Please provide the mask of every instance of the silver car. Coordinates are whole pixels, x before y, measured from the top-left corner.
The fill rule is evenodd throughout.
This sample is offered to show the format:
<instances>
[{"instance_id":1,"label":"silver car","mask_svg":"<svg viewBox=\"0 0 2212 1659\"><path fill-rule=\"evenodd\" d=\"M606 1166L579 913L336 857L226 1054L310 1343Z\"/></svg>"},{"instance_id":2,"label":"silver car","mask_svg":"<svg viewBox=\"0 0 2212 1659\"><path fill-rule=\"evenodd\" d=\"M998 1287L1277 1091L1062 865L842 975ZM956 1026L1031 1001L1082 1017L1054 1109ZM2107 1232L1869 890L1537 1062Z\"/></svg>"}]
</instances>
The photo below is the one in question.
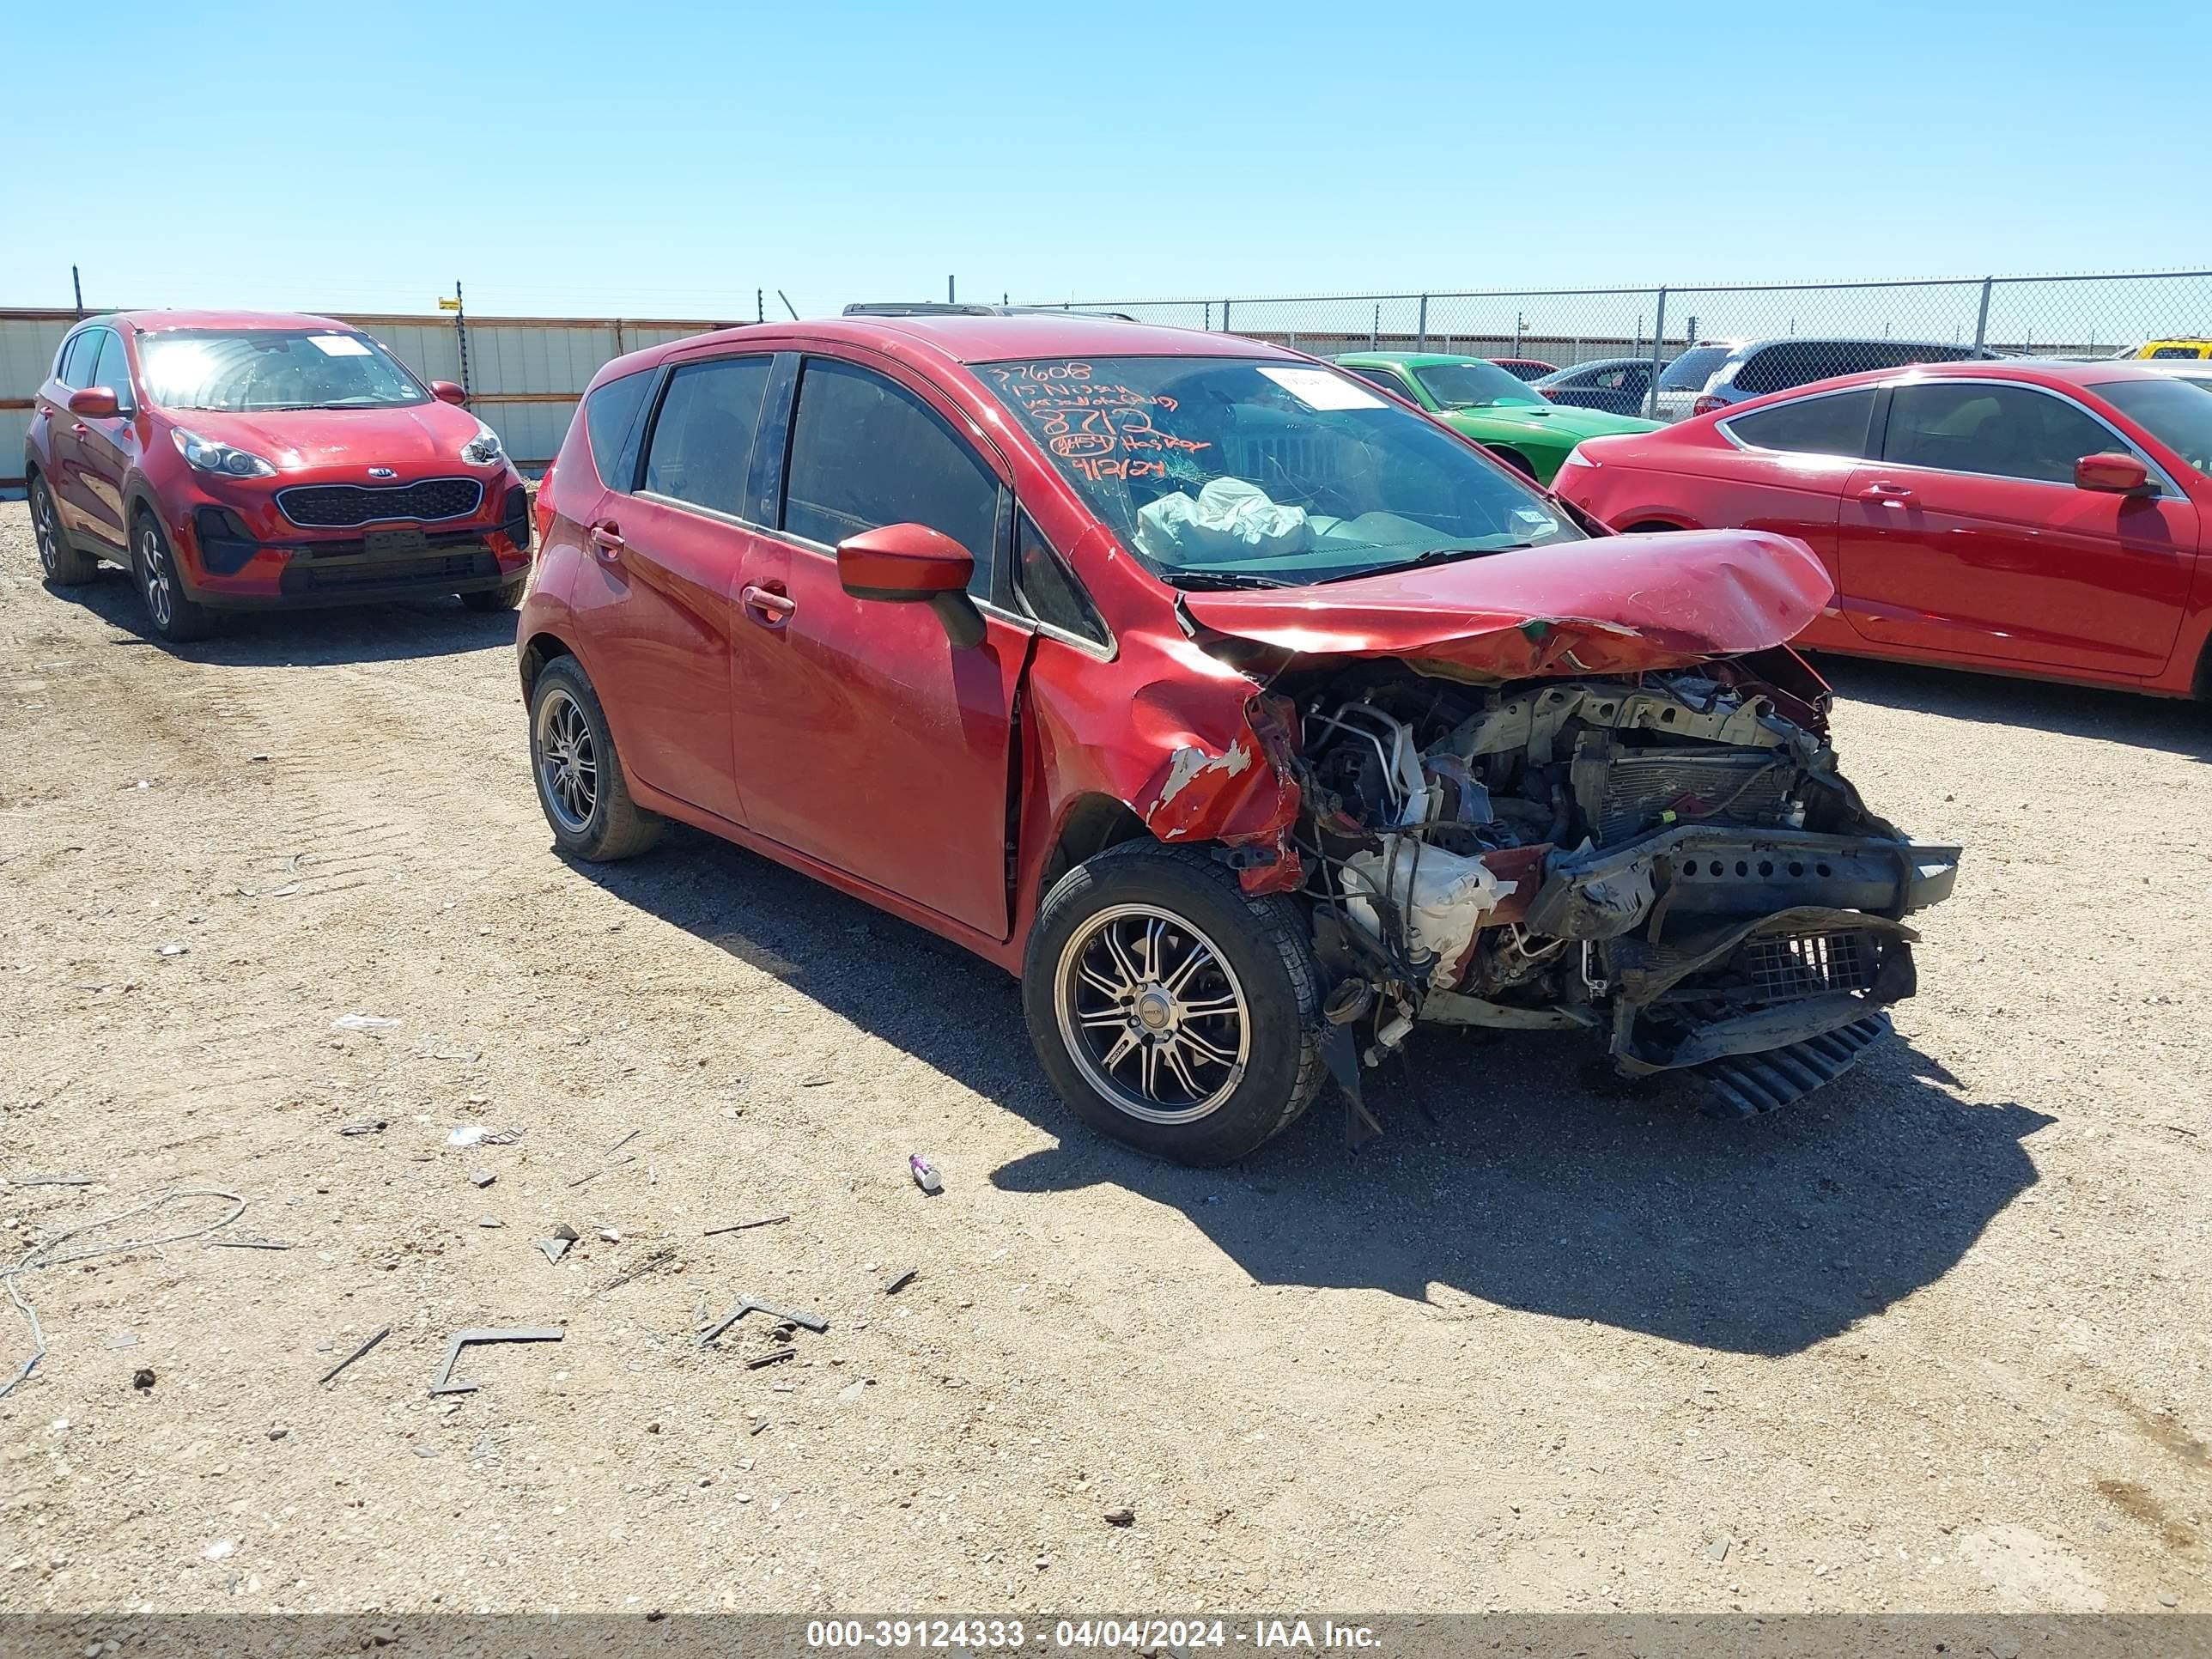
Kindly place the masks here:
<instances>
[{"instance_id":1,"label":"silver car","mask_svg":"<svg viewBox=\"0 0 2212 1659\"><path fill-rule=\"evenodd\" d=\"M1996 359L2003 354L1972 346L1885 339L1800 337L1698 343L1675 357L1660 380L1655 418L1668 422L1747 399L1838 376L1917 363Z\"/></svg>"}]
</instances>

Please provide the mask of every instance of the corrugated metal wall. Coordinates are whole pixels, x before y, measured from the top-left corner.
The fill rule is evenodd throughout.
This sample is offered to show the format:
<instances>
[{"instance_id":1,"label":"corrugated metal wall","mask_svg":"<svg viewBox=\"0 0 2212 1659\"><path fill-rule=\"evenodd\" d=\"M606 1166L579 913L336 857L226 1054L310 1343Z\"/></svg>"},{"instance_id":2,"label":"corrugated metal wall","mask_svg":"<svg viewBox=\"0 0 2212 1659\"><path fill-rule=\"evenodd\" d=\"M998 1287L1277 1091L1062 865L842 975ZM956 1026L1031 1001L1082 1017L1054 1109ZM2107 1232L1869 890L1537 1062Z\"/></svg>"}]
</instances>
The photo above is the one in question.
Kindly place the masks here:
<instances>
[{"instance_id":1,"label":"corrugated metal wall","mask_svg":"<svg viewBox=\"0 0 2212 1659\"><path fill-rule=\"evenodd\" d=\"M324 313L354 325L375 337L424 379L466 380L472 410L496 431L522 470L535 474L556 454L583 388L603 363L629 351L726 325L718 322L665 319L468 319L465 326L467 374L462 370L462 336L453 318ZM55 349L76 319L67 311L0 310L0 487L21 487L24 438L32 400L50 370Z\"/></svg>"}]
</instances>

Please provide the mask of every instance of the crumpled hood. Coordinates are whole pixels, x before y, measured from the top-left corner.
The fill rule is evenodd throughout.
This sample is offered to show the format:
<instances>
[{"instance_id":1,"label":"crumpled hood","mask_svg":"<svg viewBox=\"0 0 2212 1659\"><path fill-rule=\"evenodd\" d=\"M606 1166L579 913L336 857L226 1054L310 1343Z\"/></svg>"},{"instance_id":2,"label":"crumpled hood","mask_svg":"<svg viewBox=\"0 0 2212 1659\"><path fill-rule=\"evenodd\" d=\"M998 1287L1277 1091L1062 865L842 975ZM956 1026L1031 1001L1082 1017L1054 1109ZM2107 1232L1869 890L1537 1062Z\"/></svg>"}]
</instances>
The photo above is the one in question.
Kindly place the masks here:
<instances>
[{"instance_id":1,"label":"crumpled hood","mask_svg":"<svg viewBox=\"0 0 2212 1659\"><path fill-rule=\"evenodd\" d=\"M193 410L167 411L173 422L201 436L261 455L283 470L381 465L418 473L424 463L462 470L459 450L477 432L477 417L453 405L434 400L420 405L368 410L290 410L240 413Z\"/></svg>"},{"instance_id":2,"label":"crumpled hood","mask_svg":"<svg viewBox=\"0 0 2212 1659\"><path fill-rule=\"evenodd\" d=\"M1206 629L1309 655L1392 657L1447 678L1490 682L1550 674L1627 672L1683 666L1706 658L1746 653L1788 642L1818 615L1834 591L1824 567L1802 540L1760 532L1725 531L1603 537L1417 568L1348 581L1275 590L1183 593L1188 613Z\"/></svg>"}]
</instances>

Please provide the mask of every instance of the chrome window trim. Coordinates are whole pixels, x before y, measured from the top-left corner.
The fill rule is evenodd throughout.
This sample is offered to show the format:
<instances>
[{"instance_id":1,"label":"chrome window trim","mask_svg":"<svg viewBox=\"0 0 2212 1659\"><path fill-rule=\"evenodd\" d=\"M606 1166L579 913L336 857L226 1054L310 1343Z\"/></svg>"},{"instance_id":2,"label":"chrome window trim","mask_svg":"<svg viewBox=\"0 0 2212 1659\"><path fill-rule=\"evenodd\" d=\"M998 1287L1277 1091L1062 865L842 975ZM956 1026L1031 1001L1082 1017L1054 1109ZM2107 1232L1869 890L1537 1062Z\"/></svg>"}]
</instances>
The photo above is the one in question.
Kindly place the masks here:
<instances>
[{"instance_id":1,"label":"chrome window trim","mask_svg":"<svg viewBox=\"0 0 2212 1659\"><path fill-rule=\"evenodd\" d=\"M2107 431L2115 439L2121 451L2142 460L2151 477L2160 485L2160 495L2154 499L2187 499L2166 470L2106 418L2075 397L2053 388L2017 379L1982 375L1946 375L1932 380L1886 382L1881 388L1893 392L1907 384L1935 384L1991 386L2029 391L2064 403ZM2067 489L2079 488L2070 481L2024 478L2008 473L1970 472L1875 459L1871 464L1949 477L2002 477L2010 482Z\"/></svg>"},{"instance_id":2,"label":"chrome window trim","mask_svg":"<svg viewBox=\"0 0 2212 1659\"><path fill-rule=\"evenodd\" d=\"M1808 455L1832 460L1846 460L1859 464L1870 464L1878 458L1829 454L1820 451L1777 449L1754 443L1736 434L1732 427L1738 419L1759 416L1808 403L1861 393L1877 394L1890 388L1886 386L1856 386L1815 392L1765 406L1759 410L1744 410L1716 422L1716 428L1730 445L1741 452L1762 454Z\"/></svg>"}]
</instances>

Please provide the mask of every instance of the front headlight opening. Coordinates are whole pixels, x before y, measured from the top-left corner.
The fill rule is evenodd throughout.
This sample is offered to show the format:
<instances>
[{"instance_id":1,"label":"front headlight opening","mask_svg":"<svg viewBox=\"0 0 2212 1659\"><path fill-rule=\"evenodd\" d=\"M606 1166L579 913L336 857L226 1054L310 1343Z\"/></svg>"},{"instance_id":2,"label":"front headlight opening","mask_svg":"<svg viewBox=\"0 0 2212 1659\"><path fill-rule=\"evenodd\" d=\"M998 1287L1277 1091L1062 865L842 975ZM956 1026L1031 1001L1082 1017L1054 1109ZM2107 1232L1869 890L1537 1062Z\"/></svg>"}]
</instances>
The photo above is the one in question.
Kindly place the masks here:
<instances>
[{"instance_id":1,"label":"front headlight opening","mask_svg":"<svg viewBox=\"0 0 2212 1659\"><path fill-rule=\"evenodd\" d=\"M503 448L498 434L480 421L477 435L464 445L460 453L463 459L472 465L483 465L492 464L502 459Z\"/></svg>"},{"instance_id":2,"label":"front headlight opening","mask_svg":"<svg viewBox=\"0 0 2212 1659\"><path fill-rule=\"evenodd\" d=\"M198 470L234 477L253 477L274 476L275 465L261 456L204 437L184 428L175 428L173 434L176 447L190 465Z\"/></svg>"}]
</instances>

